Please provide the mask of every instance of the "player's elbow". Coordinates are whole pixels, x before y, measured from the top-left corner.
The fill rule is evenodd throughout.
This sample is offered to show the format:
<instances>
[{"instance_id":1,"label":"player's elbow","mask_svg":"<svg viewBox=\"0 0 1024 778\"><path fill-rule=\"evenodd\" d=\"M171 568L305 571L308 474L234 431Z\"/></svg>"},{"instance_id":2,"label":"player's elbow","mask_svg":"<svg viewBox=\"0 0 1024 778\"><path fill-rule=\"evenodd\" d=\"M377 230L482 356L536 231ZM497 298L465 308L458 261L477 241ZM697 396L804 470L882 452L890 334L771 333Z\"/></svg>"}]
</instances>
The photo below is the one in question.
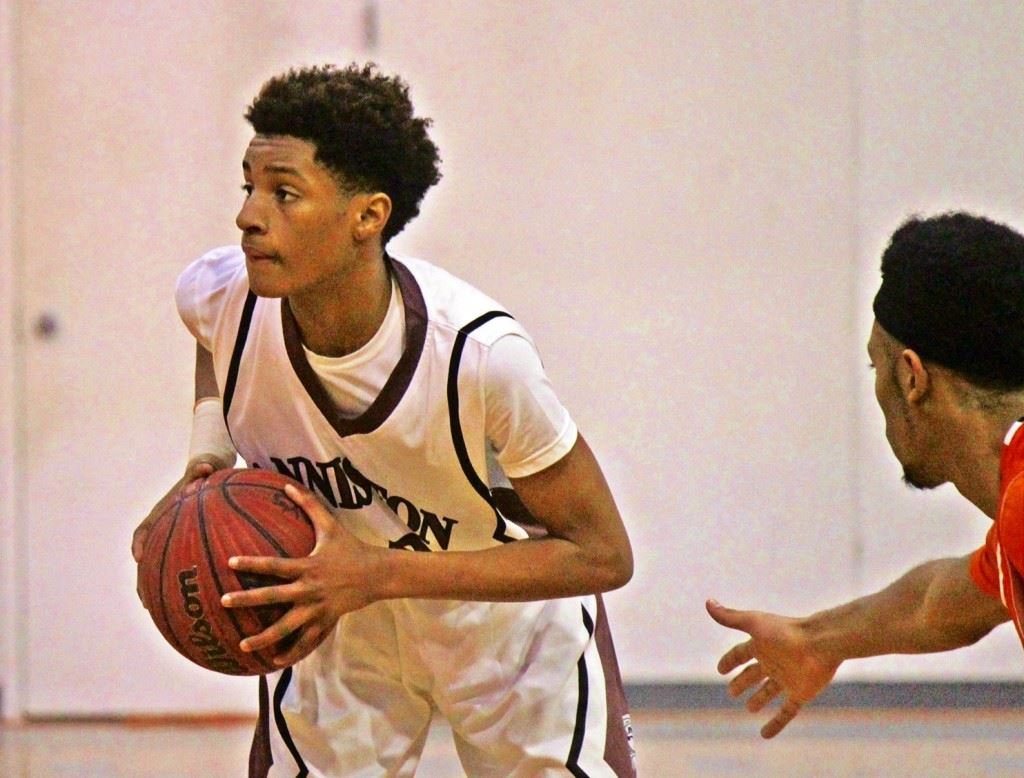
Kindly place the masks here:
<instances>
[{"instance_id":1,"label":"player's elbow","mask_svg":"<svg viewBox=\"0 0 1024 778\"><path fill-rule=\"evenodd\" d=\"M621 561L616 570L616 574L609 585L608 590L618 589L626 585L632 579L634 571L634 566L632 554L630 553Z\"/></svg>"},{"instance_id":2,"label":"player's elbow","mask_svg":"<svg viewBox=\"0 0 1024 778\"><path fill-rule=\"evenodd\" d=\"M634 572L634 562L631 548L628 542L611 551L602 562L599 568L601 572L598 591L604 592L624 587L631 579Z\"/></svg>"}]
</instances>

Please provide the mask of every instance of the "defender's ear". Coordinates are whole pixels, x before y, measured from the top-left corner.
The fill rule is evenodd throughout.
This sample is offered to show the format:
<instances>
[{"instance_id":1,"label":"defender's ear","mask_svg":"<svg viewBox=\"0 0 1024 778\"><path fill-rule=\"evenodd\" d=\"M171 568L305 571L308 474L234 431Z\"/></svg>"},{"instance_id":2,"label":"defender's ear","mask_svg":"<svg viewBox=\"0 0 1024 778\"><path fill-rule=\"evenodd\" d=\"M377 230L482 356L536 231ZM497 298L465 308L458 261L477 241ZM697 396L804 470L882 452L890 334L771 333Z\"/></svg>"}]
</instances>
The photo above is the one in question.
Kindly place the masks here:
<instances>
[{"instance_id":1,"label":"defender's ear","mask_svg":"<svg viewBox=\"0 0 1024 778\"><path fill-rule=\"evenodd\" d=\"M898 375L900 388L908 403L919 403L923 401L930 391L931 377L929 371L917 353L910 349L903 349L899 356Z\"/></svg>"},{"instance_id":2,"label":"defender's ear","mask_svg":"<svg viewBox=\"0 0 1024 778\"><path fill-rule=\"evenodd\" d=\"M392 209L392 203L390 197L382 191L370 194L357 195L355 204L357 208L356 218L353 227L353 236L355 241L360 242L372 239L381 235L389 219Z\"/></svg>"}]
</instances>

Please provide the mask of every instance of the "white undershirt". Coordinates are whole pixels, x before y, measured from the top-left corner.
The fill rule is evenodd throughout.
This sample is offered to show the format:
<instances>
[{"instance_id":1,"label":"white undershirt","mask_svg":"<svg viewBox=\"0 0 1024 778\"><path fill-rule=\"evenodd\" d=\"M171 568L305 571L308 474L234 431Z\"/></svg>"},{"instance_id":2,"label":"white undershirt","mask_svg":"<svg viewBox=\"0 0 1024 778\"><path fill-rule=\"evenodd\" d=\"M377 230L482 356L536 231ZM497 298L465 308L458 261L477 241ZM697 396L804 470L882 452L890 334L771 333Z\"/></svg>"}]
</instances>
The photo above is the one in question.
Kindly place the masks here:
<instances>
[{"instance_id":1,"label":"white undershirt","mask_svg":"<svg viewBox=\"0 0 1024 778\"><path fill-rule=\"evenodd\" d=\"M561 457L575 441L576 425L556 396L533 344L525 338L512 334L500 338L491 346L484 369L485 413L486 435L506 475L513 478L531 475ZM307 360L331 398L345 416L354 417L364 412L378 395L400 359L404 348L405 317L401 291L393 279L391 299L382 325L368 343L353 353L340 357L326 357L313 352L303 346ZM558 448L565 449L552 458L551 453Z\"/></svg>"},{"instance_id":2,"label":"white undershirt","mask_svg":"<svg viewBox=\"0 0 1024 778\"><path fill-rule=\"evenodd\" d=\"M333 401L344 416L352 418L361 414L372 404L400 359L404 344L404 310L401 293L396 282L392 278L390 302L383 322L371 339L355 352L339 357L328 357L317 354L302 345L308 362L321 381Z\"/></svg>"}]
</instances>

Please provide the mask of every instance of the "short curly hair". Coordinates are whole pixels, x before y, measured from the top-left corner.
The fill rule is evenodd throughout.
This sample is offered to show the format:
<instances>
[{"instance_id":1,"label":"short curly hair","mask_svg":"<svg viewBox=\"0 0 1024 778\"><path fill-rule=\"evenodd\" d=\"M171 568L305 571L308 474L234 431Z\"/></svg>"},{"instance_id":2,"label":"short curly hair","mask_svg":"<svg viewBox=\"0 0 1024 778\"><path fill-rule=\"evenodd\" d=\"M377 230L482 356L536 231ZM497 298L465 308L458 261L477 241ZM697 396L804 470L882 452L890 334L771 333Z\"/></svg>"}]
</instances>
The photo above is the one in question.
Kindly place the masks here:
<instances>
[{"instance_id":1,"label":"short curly hair","mask_svg":"<svg viewBox=\"0 0 1024 778\"><path fill-rule=\"evenodd\" d=\"M344 187L361 191L382 191L392 199L392 212L381 237L385 243L419 213L419 205L427 190L441 179L439 151L428 135L431 119L414 117L407 84L399 77L380 74L375 63L351 64L343 68L330 64L290 70L265 82L244 115L257 134L295 137L313 143L316 148L315 160L330 170Z\"/></svg>"},{"instance_id":2,"label":"short curly hair","mask_svg":"<svg viewBox=\"0 0 1024 778\"><path fill-rule=\"evenodd\" d=\"M895 230L883 255L881 265L882 281L873 305L876 321L895 339L918 352L921 357L958 372L978 387L1003 391L1024 390L1024 236L1008 226L974 214L956 210L927 218L912 217Z\"/></svg>"}]
</instances>

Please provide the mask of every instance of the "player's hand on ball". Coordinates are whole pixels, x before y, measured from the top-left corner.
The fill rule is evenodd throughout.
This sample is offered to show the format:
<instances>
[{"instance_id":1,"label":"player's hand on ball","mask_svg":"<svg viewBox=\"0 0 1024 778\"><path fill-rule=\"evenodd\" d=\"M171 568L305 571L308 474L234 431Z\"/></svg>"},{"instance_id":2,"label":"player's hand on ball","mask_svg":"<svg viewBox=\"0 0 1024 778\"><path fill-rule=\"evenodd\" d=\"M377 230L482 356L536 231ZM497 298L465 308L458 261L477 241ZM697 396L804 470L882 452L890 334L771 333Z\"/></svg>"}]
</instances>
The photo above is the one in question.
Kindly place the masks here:
<instances>
[{"instance_id":1,"label":"player's hand on ball","mask_svg":"<svg viewBox=\"0 0 1024 778\"><path fill-rule=\"evenodd\" d=\"M234 570L270 575L287 580L285 584L228 593L221 599L224 607L235 608L290 602L292 606L284 616L258 634L244 639L240 645L246 651L260 650L279 642L297 632L297 636L284 652L274 657L275 664L283 667L291 665L311 652L327 637L343 614L363 607L374 601L369 585L378 576L375 569L381 550L365 544L342 526L325 506L309 491L289 484L284 491L303 510L313 523L316 533L316 545L308 557L296 559L268 557L235 557L228 562Z\"/></svg>"},{"instance_id":2,"label":"player's hand on ball","mask_svg":"<svg viewBox=\"0 0 1024 778\"><path fill-rule=\"evenodd\" d=\"M218 462L201 458L196 458L187 465L185 473L153 508L133 532L132 545L132 555L137 565L142 559L145 542L152 524L177 497L180 491L195 481L209 476L222 465ZM144 607L148 608L137 582L137 592Z\"/></svg>"},{"instance_id":3,"label":"player's hand on ball","mask_svg":"<svg viewBox=\"0 0 1024 778\"><path fill-rule=\"evenodd\" d=\"M833 678L841 662L822 655L810 644L799 620L757 611L740 611L727 608L710 599L705 605L712 618L721 625L746 632L751 638L728 650L720 659L717 668L723 676L744 665L742 670L729 681L729 696L738 697L754 688L746 703L747 710L757 713L779 695L783 695L783 701L778 711L761 729L762 738L773 738L798 714L803 705L815 698Z\"/></svg>"}]
</instances>

